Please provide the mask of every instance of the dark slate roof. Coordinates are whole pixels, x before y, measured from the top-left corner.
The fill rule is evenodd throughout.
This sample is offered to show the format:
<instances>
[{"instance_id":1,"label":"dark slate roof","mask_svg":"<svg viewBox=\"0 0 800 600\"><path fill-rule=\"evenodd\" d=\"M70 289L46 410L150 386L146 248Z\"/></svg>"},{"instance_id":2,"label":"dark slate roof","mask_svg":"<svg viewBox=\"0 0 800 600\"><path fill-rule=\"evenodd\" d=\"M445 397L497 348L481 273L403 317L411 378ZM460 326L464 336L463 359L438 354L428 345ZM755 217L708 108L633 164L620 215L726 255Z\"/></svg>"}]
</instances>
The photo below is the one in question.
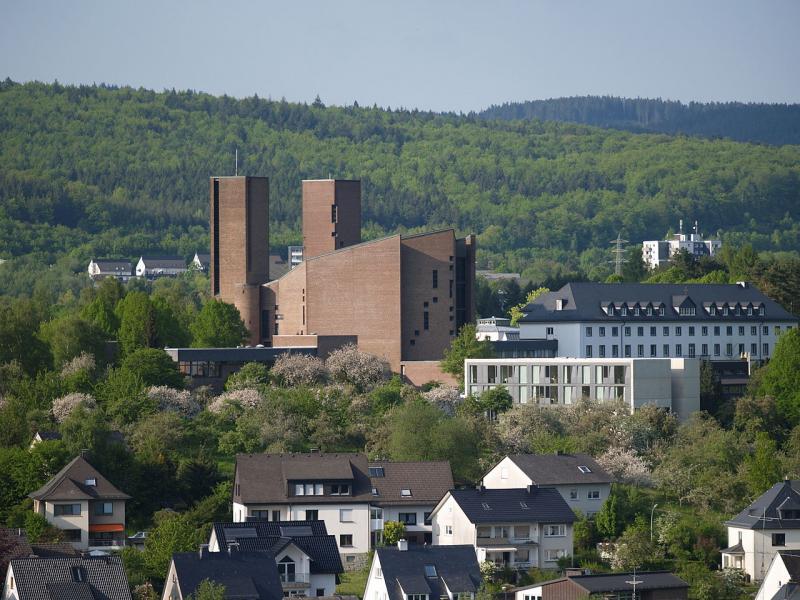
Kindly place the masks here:
<instances>
[{"instance_id":1,"label":"dark slate roof","mask_svg":"<svg viewBox=\"0 0 800 600\"><path fill-rule=\"evenodd\" d=\"M0 527L0 551L5 548L5 552L0 552L0 578L5 575L5 567L9 561L18 558L28 557L34 554L33 550L28 541L25 530L14 528L8 528ZM6 546L5 540L10 541L10 545Z\"/></svg>"},{"instance_id":2,"label":"dark slate roof","mask_svg":"<svg viewBox=\"0 0 800 600\"><path fill-rule=\"evenodd\" d=\"M160 268L177 269L186 269L187 265L184 258L177 256L142 256L141 259L144 263L147 269L156 269Z\"/></svg>"},{"instance_id":3,"label":"dark slate roof","mask_svg":"<svg viewBox=\"0 0 800 600\"><path fill-rule=\"evenodd\" d=\"M43 431L41 430L36 433L42 441L51 441L60 440L62 437L60 433L56 431Z\"/></svg>"},{"instance_id":4,"label":"dark slate roof","mask_svg":"<svg viewBox=\"0 0 800 600\"><path fill-rule=\"evenodd\" d=\"M787 480L774 485L737 515L725 523L728 526L750 529L800 529L800 519L783 519L779 508L788 500L792 503L800 501L800 480Z\"/></svg>"},{"instance_id":5,"label":"dark slate roof","mask_svg":"<svg viewBox=\"0 0 800 600\"><path fill-rule=\"evenodd\" d=\"M778 591L770 600L800 600L800 584L790 582L782 585Z\"/></svg>"},{"instance_id":6,"label":"dark slate roof","mask_svg":"<svg viewBox=\"0 0 800 600\"><path fill-rule=\"evenodd\" d=\"M196 253L196 256L200 263L204 265L209 265L210 263L210 254L208 253Z\"/></svg>"},{"instance_id":7,"label":"dark slate roof","mask_svg":"<svg viewBox=\"0 0 800 600\"><path fill-rule=\"evenodd\" d=\"M584 454L557 454L524 454L510 455L509 458L537 485L542 486L546 485L608 483L614 483L614 478L601 467L591 456ZM584 466L590 469L590 473L584 473L579 470L578 466Z\"/></svg>"},{"instance_id":8,"label":"dark slate roof","mask_svg":"<svg viewBox=\"0 0 800 600\"><path fill-rule=\"evenodd\" d=\"M335 536L328 535L324 521L276 521L251 520L244 522L224 522L214 523L213 530L221 550L227 549L229 543L237 542L242 552L265 552L275 555L292 542L311 559L311 573L334 574L343 573L343 568ZM241 535L235 534L241 531Z\"/></svg>"},{"instance_id":9,"label":"dark slate roof","mask_svg":"<svg viewBox=\"0 0 800 600\"><path fill-rule=\"evenodd\" d=\"M374 461L369 463L369 467L374 468L382 467L384 476L370 476L371 485L378 491L377 496L373 495L372 503L379 506L402 504L411 505L426 504L435 505L449 489L454 487L451 469L448 461L415 462L402 462ZM410 490L412 496L402 496L400 492L404 489Z\"/></svg>"},{"instance_id":10,"label":"dark slate roof","mask_svg":"<svg viewBox=\"0 0 800 600\"><path fill-rule=\"evenodd\" d=\"M420 593L429 594L430 599L448 595L444 585L454 594L461 592L476 592L481 585L481 577L474 547L470 545L428 546L409 545L405 552L393 547L375 549L375 555L379 559L390 600L403 600L403 593ZM436 568L436 577L426 577L425 566L430 564Z\"/></svg>"},{"instance_id":11,"label":"dark slate roof","mask_svg":"<svg viewBox=\"0 0 800 600\"><path fill-rule=\"evenodd\" d=\"M779 554L790 576L792 582L796 583L800 583L800 552L796 551L780 551Z\"/></svg>"},{"instance_id":12,"label":"dark slate roof","mask_svg":"<svg viewBox=\"0 0 800 600\"><path fill-rule=\"evenodd\" d=\"M49 558L72 557L80 556L81 553L71 544L67 542L61 543L37 543L31 544L31 547L35 556L42 558Z\"/></svg>"},{"instance_id":13,"label":"dark slate roof","mask_svg":"<svg viewBox=\"0 0 800 600\"><path fill-rule=\"evenodd\" d=\"M545 523L572 523L575 519L575 515L558 491L553 488L532 488L530 492L524 488L519 489L473 489L453 490L449 492L472 523L530 523L534 522Z\"/></svg>"},{"instance_id":14,"label":"dark slate roof","mask_svg":"<svg viewBox=\"0 0 800 600\"><path fill-rule=\"evenodd\" d=\"M798 321L795 317L752 285L745 287L735 284L684 284L602 283L580 282L567 284L558 290L541 295L522 310L526 314L520 319L521 323L587 321L611 322L636 320L658 322L681 321L722 321L739 320L743 322L778 321ZM626 302L630 308L637 302L644 307L649 302L656 306L665 305L665 315L647 317L644 313L634 318L631 313L624 317L617 313L608 316L602 308L612 302L618 306ZM716 316L709 315L703 307L715 303L719 307L725 304L732 306L738 303L745 305L751 302L755 308L764 303L766 316L722 316L721 309ZM673 308L688 297L697 307L695 316L680 316ZM557 299L564 300L563 310L556 310Z\"/></svg>"},{"instance_id":15,"label":"dark slate roof","mask_svg":"<svg viewBox=\"0 0 800 600\"><path fill-rule=\"evenodd\" d=\"M131 497L121 492L80 455L79 455L62 468L52 479L39 489L30 494L29 497L42 501L65 500L125 500ZM96 479L96 486L85 485L85 481L92 478Z\"/></svg>"},{"instance_id":16,"label":"dark slate roof","mask_svg":"<svg viewBox=\"0 0 800 600\"><path fill-rule=\"evenodd\" d=\"M234 494L234 501L244 504L265 503L309 502L302 497L289 496L289 486L295 482L335 482L350 483L352 493L348 496L323 495L310 497L314 504L334 503L367 502L372 499L371 486L368 475L367 460L365 454L347 453L306 453L302 454L237 454L235 478L240 494Z\"/></svg>"},{"instance_id":17,"label":"dark slate roof","mask_svg":"<svg viewBox=\"0 0 800 600\"><path fill-rule=\"evenodd\" d=\"M735 545L724 549L720 551L723 554L745 554L743 546L741 542L740 542Z\"/></svg>"},{"instance_id":18,"label":"dark slate roof","mask_svg":"<svg viewBox=\"0 0 800 600\"><path fill-rule=\"evenodd\" d=\"M93 259L92 261L99 267L101 272L127 273L130 274L132 270L132 263L128 261L116 259Z\"/></svg>"},{"instance_id":19,"label":"dark slate roof","mask_svg":"<svg viewBox=\"0 0 800 600\"><path fill-rule=\"evenodd\" d=\"M103 557L48 558L28 558L11 560L20 600L83 600L84 598L94 600L131 600L129 584L120 558L111 556ZM76 581L75 568L79 568L82 581Z\"/></svg>"},{"instance_id":20,"label":"dark slate roof","mask_svg":"<svg viewBox=\"0 0 800 600\"><path fill-rule=\"evenodd\" d=\"M283 594L276 564L272 556L264 553L235 552L230 555L226 552L207 553L192 552L173 554L173 562L182 596L186 599L205 578L226 587L226 597L231 598L243 597L261 600L282 600Z\"/></svg>"},{"instance_id":21,"label":"dark slate roof","mask_svg":"<svg viewBox=\"0 0 800 600\"><path fill-rule=\"evenodd\" d=\"M576 575L549 581L541 582L518 588L514 591L525 590L541 586L543 587L569 580L579 586L590 594L615 592L632 590L633 586L629 583L635 575L631 572L621 573L586 575ZM636 590L651 590L684 589L689 587L688 583L671 573L664 571L656 571L652 572L637 572L635 576L639 582L636 586Z\"/></svg>"}]
</instances>

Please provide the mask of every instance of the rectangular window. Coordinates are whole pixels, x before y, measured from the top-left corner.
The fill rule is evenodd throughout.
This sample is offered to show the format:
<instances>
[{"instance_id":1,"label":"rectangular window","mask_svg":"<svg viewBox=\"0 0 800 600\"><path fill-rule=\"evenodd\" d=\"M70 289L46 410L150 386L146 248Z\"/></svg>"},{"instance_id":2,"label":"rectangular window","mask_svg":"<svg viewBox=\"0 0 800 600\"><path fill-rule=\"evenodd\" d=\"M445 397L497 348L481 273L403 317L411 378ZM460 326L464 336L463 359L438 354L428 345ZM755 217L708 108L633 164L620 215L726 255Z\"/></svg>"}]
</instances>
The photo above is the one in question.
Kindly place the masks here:
<instances>
[{"instance_id":1,"label":"rectangular window","mask_svg":"<svg viewBox=\"0 0 800 600\"><path fill-rule=\"evenodd\" d=\"M691 359L695 357L695 344L691 342L688 346L688 355Z\"/></svg>"},{"instance_id":2,"label":"rectangular window","mask_svg":"<svg viewBox=\"0 0 800 600\"><path fill-rule=\"evenodd\" d=\"M701 349L701 353L704 357L708 356L708 344L702 344Z\"/></svg>"},{"instance_id":3,"label":"rectangular window","mask_svg":"<svg viewBox=\"0 0 800 600\"><path fill-rule=\"evenodd\" d=\"M625 326L624 329L624 335L628 337L632 336L631 335L631 327L629 326Z\"/></svg>"},{"instance_id":4,"label":"rectangular window","mask_svg":"<svg viewBox=\"0 0 800 600\"><path fill-rule=\"evenodd\" d=\"M701 329L701 335L705 337L706 336L708 336L708 328L707 326L703 326Z\"/></svg>"},{"instance_id":5,"label":"rectangular window","mask_svg":"<svg viewBox=\"0 0 800 600\"><path fill-rule=\"evenodd\" d=\"M618 332L618 327L614 326L613 328L612 326L612 335L613 337L617 337L619 333Z\"/></svg>"},{"instance_id":6,"label":"rectangular window","mask_svg":"<svg viewBox=\"0 0 800 600\"><path fill-rule=\"evenodd\" d=\"M738 351L739 355L740 355L744 354L745 350L745 344L738 344Z\"/></svg>"},{"instance_id":7,"label":"rectangular window","mask_svg":"<svg viewBox=\"0 0 800 600\"><path fill-rule=\"evenodd\" d=\"M744 336L745 334L745 327L743 326L739 326L738 329L738 335L740 336Z\"/></svg>"},{"instance_id":8,"label":"rectangular window","mask_svg":"<svg viewBox=\"0 0 800 600\"><path fill-rule=\"evenodd\" d=\"M669 333L670 329L669 326L664 326L663 329L663 334L664 336L668 336L671 334Z\"/></svg>"},{"instance_id":9,"label":"rectangular window","mask_svg":"<svg viewBox=\"0 0 800 600\"><path fill-rule=\"evenodd\" d=\"M726 335L731 336L733 335L733 327L731 326L727 326L726 329Z\"/></svg>"},{"instance_id":10,"label":"rectangular window","mask_svg":"<svg viewBox=\"0 0 800 600\"><path fill-rule=\"evenodd\" d=\"M549 336L550 336L554 335L554 328L552 327L547 327L546 330L546 335Z\"/></svg>"},{"instance_id":11,"label":"rectangular window","mask_svg":"<svg viewBox=\"0 0 800 600\"><path fill-rule=\"evenodd\" d=\"M720 326L714 326L714 329L713 329L715 337L720 335Z\"/></svg>"},{"instance_id":12,"label":"rectangular window","mask_svg":"<svg viewBox=\"0 0 800 600\"><path fill-rule=\"evenodd\" d=\"M452 536L453 532L453 530L452 525L444 525L444 535Z\"/></svg>"},{"instance_id":13,"label":"rectangular window","mask_svg":"<svg viewBox=\"0 0 800 600\"><path fill-rule=\"evenodd\" d=\"M423 329L425 330L429 330L429 312L424 310L423 315Z\"/></svg>"},{"instance_id":14,"label":"rectangular window","mask_svg":"<svg viewBox=\"0 0 800 600\"><path fill-rule=\"evenodd\" d=\"M592 337L592 327L587 327L589 326L585 327L585 333L586 337Z\"/></svg>"},{"instance_id":15,"label":"rectangular window","mask_svg":"<svg viewBox=\"0 0 800 600\"><path fill-rule=\"evenodd\" d=\"M449 282L449 298L453 298L453 283L454 283L452 279L450 279Z\"/></svg>"},{"instance_id":16,"label":"rectangular window","mask_svg":"<svg viewBox=\"0 0 800 600\"><path fill-rule=\"evenodd\" d=\"M353 547L353 538L352 534L340 534L339 539L339 543L340 547Z\"/></svg>"},{"instance_id":17,"label":"rectangular window","mask_svg":"<svg viewBox=\"0 0 800 600\"><path fill-rule=\"evenodd\" d=\"M570 490L570 500L578 500L578 491L576 490Z\"/></svg>"},{"instance_id":18,"label":"rectangular window","mask_svg":"<svg viewBox=\"0 0 800 600\"><path fill-rule=\"evenodd\" d=\"M272 513L272 522L276 522L281 520L280 515L280 510L273 510Z\"/></svg>"},{"instance_id":19,"label":"rectangular window","mask_svg":"<svg viewBox=\"0 0 800 600\"><path fill-rule=\"evenodd\" d=\"M675 329L675 336L681 336L682 334L682 327L680 326L676 326Z\"/></svg>"},{"instance_id":20,"label":"rectangular window","mask_svg":"<svg viewBox=\"0 0 800 600\"><path fill-rule=\"evenodd\" d=\"M599 345L598 348L598 356L601 358L605 358L605 352L606 346L604 345Z\"/></svg>"},{"instance_id":21,"label":"rectangular window","mask_svg":"<svg viewBox=\"0 0 800 600\"><path fill-rule=\"evenodd\" d=\"M497 379L497 365L487 365L487 381L490 385L496 383Z\"/></svg>"},{"instance_id":22,"label":"rectangular window","mask_svg":"<svg viewBox=\"0 0 800 600\"><path fill-rule=\"evenodd\" d=\"M350 495L350 484L331 484L331 495Z\"/></svg>"},{"instance_id":23,"label":"rectangular window","mask_svg":"<svg viewBox=\"0 0 800 600\"><path fill-rule=\"evenodd\" d=\"M682 345L680 344L676 344L675 351L675 356L677 357L681 357L682 355Z\"/></svg>"},{"instance_id":24,"label":"rectangular window","mask_svg":"<svg viewBox=\"0 0 800 600\"><path fill-rule=\"evenodd\" d=\"M644 335L644 327L638 327L637 330L637 334L639 337L643 337Z\"/></svg>"},{"instance_id":25,"label":"rectangular window","mask_svg":"<svg viewBox=\"0 0 800 600\"><path fill-rule=\"evenodd\" d=\"M432 270L432 287L435 289L439 288L438 287L438 271L439 270L436 269Z\"/></svg>"},{"instance_id":26,"label":"rectangular window","mask_svg":"<svg viewBox=\"0 0 800 600\"><path fill-rule=\"evenodd\" d=\"M688 329L688 335L690 336L694 336L695 334L695 327L693 326L689 326Z\"/></svg>"},{"instance_id":27,"label":"rectangular window","mask_svg":"<svg viewBox=\"0 0 800 600\"><path fill-rule=\"evenodd\" d=\"M655 344L651 344L650 347L650 357L656 357L657 355L657 345Z\"/></svg>"},{"instance_id":28,"label":"rectangular window","mask_svg":"<svg viewBox=\"0 0 800 600\"><path fill-rule=\"evenodd\" d=\"M757 334L757 326L751 326L751 336L756 336Z\"/></svg>"},{"instance_id":29,"label":"rectangular window","mask_svg":"<svg viewBox=\"0 0 800 600\"><path fill-rule=\"evenodd\" d=\"M587 495L587 498L591 500L599 500L600 498L600 491L598 490L590 490Z\"/></svg>"},{"instance_id":30,"label":"rectangular window","mask_svg":"<svg viewBox=\"0 0 800 600\"><path fill-rule=\"evenodd\" d=\"M727 343L729 344L726 344L726 356L730 356L729 357L733 355L733 346L731 343Z\"/></svg>"},{"instance_id":31,"label":"rectangular window","mask_svg":"<svg viewBox=\"0 0 800 600\"><path fill-rule=\"evenodd\" d=\"M599 335L600 337L604 337L606 333L605 327L601 327L603 326L599 327Z\"/></svg>"},{"instance_id":32,"label":"rectangular window","mask_svg":"<svg viewBox=\"0 0 800 600\"><path fill-rule=\"evenodd\" d=\"M301 496L305 495L305 488L304 484L295 484L295 495L297 496Z\"/></svg>"},{"instance_id":33,"label":"rectangular window","mask_svg":"<svg viewBox=\"0 0 800 600\"><path fill-rule=\"evenodd\" d=\"M612 357L616 358L619 357L619 346L615 344L616 345L612 345Z\"/></svg>"},{"instance_id":34,"label":"rectangular window","mask_svg":"<svg viewBox=\"0 0 800 600\"><path fill-rule=\"evenodd\" d=\"M769 355L769 345L768 343L764 343L763 345L762 352L762 357L768 357Z\"/></svg>"},{"instance_id":35,"label":"rectangular window","mask_svg":"<svg viewBox=\"0 0 800 600\"><path fill-rule=\"evenodd\" d=\"M751 354L752 356L756 356L758 352L757 343L751 343Z\"/></svg>"},{"instance_id":36,"label":"rectangular window","mask_svg":"<svg viewBox=\"0 0 800 600\"><path fill-rule=\"evenodd\" d=\"M331 223L336 224L338 221L338 208L335 204L331 206Z\"/></svg>"},{"instance_id":37,"label":"rectangular window","mask_svg":"<svg viewBox=\"0 0 800 600\"><path fill-rule=\"evenodd\" d=\"M346 523L347 522L353 522L352 509L340 509L340 522Z\"/></svg>"},{"instance_id":38,"label":"rectangular window","mask_svg":"<svg viewBox=\"0 0 800 600\"><path fill-rule=\"evenodd\" d=\"M785 533L772 533L771 537L772 539L772 547L780 547L785 546Z\"/></svg>"},{"instance_id":39,"label":"rectangular window","mask_svg":"<svg viewBox=\"0 0 800 600\"><path fill-rule=\"evenodd\" d=\"M113 502L95 502L94 505L94 514L98 516L105 515L113 515Z\"/></svg>"},{"instance_id":40,"label":"rectangular window","mask_svg":"<svg viewBox=\"0 0 800 600\"><path fill-rule=\"evenodd\" d=\"M714 356L720 356L720 344L714 344Z\"/></svg>"},{"instance_id":41,"label":"rectangular window","mask_svg":"<svg viewBox=\"0 0 800 600\"><path fill-rule=\"evenodd\" d=\"M624 348L624 354L626 358L630 358L631 356L631 345L625 345Z\"/></svg>"},{"instance_id":42,"label":"rectangular window","mask_svg":"<svg viewBox=\"0 0 800 600\"><path fill-rule=\"evenodd\" d=\"M313 483L307 483L309 484L305 484L305 491L306 495L315 495L315 488Z\"/></svg>"},{"instance_id":43,"label":"rectangular window","mask_svg":"<svg viewBox=\"0 0 800 600\"><path fill-rule=\"evenodd\" d=\"M669 357L670 355L670 348L669 344L664 344L663 347L663 356L665 357Z\"/></svg>"},{"instance_id":44,"label":"rectangular window","mask_svg":"<svg viewBox=\"0 0 800 600\"><path fill-rule=\"evenodd\" d=\"M592 347L591 345L587 345L585 348L585 355L587 358L591 358L592 356Z\"/></svg>"},{"instance_id":45,"label":"rectangular window","mask_svg":"<svg viewBox=\"0 0 800 600\"><path fill-rule=\"evenodd\" d=\"M64 541L71 542L81 542L82 537L82 533L80 529L66 529L62 531L64 535Z\"/></svg>"},{"instance_id":46,"label":"rectangular window","mask_svg":"<svg viewBox=\"0 0 800 600\"><path fill-rule=\"evenodd\" d=\"M417 512L404 513L400 512L398 516L399 516L398 520L406 525L417 525Z\"/></svg>"},{"instance_id":47,"label":"rectangular window","mask_svg":"<svg viewBox=\"0 0 800 600\"><path fill-rule=\"evenodd\" d=\"M549 549L545 551L545 562L557 562L559 558L563 558L566 554L566 551L562 549Z\"/></svg>"},{"instance_id":48,"label":"rectangular window","mask_svg":"<svg viewBox=\"0 0 800 600\"><path fill-rule=\"evenodd\" d=\"M75 504L54 504L54 516L73 516L81 514L81 505L77 503Z\"/></svg>"},{"instance_id":49,"label":"rectangular window","mask_svg":"<svg viewBox=\"0 0 800 600\"><path fill-rule=\"evenodd\" d=\"M544 537L562 537L566 536L566 524L545 524L544 527Z\"/></svg>"},{"instance_id":50,"label":"rectangular window","mask_svg":"<svg viewBox=\"0 0 800 600\"><path fill-rule=\"evenodd\" d=\"M650 335L651 337L655 337L657 334L657 327L653 326L651 326L650 329Z\"/></svg>"},{"instance_id":51,"label":"rectangular window","mask_svg":"<svg viewBox=\"0 0 800 600\"><path fill-rule=\"evenodd\" d=\"M312 510L308 509L310 510L305 510L305 519L311 521L315 520L319 520L318 510L314 509Z\"/></svg>"},{"instance_id":52,"label":"rectangular window","mask_svg":"<svg viewBox=\"0 0 800 600\"><path fill-rule=\"evenodd\" d=\"M768 335L769 333L769 327L764 325L762 331L763 335Z\"/></svg>"},{"instance_id":53,"label":"rectangular window","mask_svg":"<svg viewBox=\"0 0 800 600\"><path fill-rule=\"evenodd\" d=\"M644 357L644 345L642 344L638 344L637 347L637 356L641 358L642 357Z\"/></svg>"}]
</instances>

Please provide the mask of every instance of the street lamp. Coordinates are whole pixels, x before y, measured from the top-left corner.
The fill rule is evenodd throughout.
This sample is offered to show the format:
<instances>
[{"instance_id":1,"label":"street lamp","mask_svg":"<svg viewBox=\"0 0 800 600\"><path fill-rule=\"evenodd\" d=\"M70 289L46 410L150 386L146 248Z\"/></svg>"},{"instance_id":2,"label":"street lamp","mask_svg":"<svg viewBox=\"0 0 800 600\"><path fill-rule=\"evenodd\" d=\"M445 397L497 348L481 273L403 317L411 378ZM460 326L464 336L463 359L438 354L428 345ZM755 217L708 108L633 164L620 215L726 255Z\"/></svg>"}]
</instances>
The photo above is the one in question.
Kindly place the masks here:
<instances>
[{"instance_id":1,"label":"street lamp","mask_svg":"<svg viewBox=\"0 0 800 600\"><path fill-rule=\"evenodd\" d=\"M656 508L658 505L656 502L651 509L650 528L650 540L652 543L653 539L653 522L654 512Z\"/></svg>"}]
</instances>

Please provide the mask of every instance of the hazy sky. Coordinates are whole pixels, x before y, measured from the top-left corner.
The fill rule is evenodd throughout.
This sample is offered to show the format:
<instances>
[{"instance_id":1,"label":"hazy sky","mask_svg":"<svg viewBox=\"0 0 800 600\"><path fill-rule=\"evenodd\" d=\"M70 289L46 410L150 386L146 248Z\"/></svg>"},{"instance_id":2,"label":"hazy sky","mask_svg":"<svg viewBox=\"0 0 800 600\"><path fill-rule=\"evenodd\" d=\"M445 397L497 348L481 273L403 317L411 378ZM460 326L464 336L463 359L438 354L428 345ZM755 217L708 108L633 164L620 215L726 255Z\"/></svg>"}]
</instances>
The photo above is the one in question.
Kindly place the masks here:
<instances>
[{"instance_id":1,"label":"hazy sky","mask_svg":"<svg viewBox=\"0 0 800 600\"><path fill-rule=\"evenodd\" d=\"M325 103L415 107L438 110L471 110L506 101L593 94L681 99L800 102L800 0L530 0L526 1L372 0L232 0L213 2L209 0L1 0L0 5L0 77L21 80L127 84L160 90L164 88L191 89L240 97L253 95L311 102L318 93Z\"/></svg>"}]
</instances>

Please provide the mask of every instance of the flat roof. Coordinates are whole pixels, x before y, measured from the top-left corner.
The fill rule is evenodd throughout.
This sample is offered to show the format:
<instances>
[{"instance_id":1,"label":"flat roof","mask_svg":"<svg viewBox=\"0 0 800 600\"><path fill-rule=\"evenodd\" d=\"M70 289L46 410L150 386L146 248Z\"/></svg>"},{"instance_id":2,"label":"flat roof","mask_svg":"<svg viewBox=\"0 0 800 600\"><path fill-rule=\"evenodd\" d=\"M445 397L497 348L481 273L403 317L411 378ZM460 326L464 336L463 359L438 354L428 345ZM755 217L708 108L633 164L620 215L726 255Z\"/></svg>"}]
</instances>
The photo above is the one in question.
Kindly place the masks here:
<instances>
[{"instance_id":1,"label":"flat roof","mask_svg":"<svg viewBox=\"0 0 800 600\"><path fill-rule=\"evenodd\" d=\"M543 358L530 357L518 358L468 358L464 361L475 364L493 364L499 362L518 364L535 363L550 363L589 364L607 365L620 364L628 365L636 362L652 361L671 362L673 358L585 358L565 357ZM691 359L685 358L682 360L701 360L699 359ZM505 344L510 342L500 342L498 343Z\"/></svg>"},{"instance_id":2,"label":"flat roof","mask_svg":"<svg viewBox=\"0 0 800 600\"><path fill-rule=\"evenodd\" d=\"M215 362L271 362L284 353L297 354L316 355L318 349L314 346L292 346L288 347L260 347L218 348L165 348L165 352L174 360L178 362L200 362L204 361Z\"/></svg>"}]
</instances>

